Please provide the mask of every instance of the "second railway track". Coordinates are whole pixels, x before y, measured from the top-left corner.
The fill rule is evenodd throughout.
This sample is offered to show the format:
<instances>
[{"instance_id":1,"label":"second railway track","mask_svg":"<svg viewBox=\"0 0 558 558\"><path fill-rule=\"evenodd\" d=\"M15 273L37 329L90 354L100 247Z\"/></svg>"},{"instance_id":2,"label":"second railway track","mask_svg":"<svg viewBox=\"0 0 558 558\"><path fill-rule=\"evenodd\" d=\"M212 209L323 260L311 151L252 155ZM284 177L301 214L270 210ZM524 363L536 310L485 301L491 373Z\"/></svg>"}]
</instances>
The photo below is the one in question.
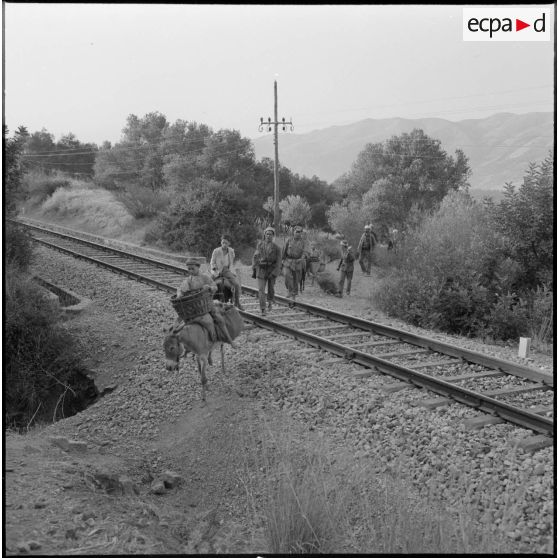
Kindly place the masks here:
<instances>
[{"instance_id":1,"label":"second railway track","mask_svg":"<svg viewBox=\"0 0 558 558\"><path fill-rule=\"evenodd\" d=\"M256 289L244 285L242 291L243 317L257 326L291 337L309 346L324 350L364 367L371 373L387 374L410 385L424 388L441 397L428 403L432 407L450 400L470 406L489 414L493 420L510 422L546 436L554 436L554 385L553 376L532 368L496 358L366 320L297 301L295 308L289 308L287 299L277 296L274 311L265 317L259 315ZM184 276L185 269L178 265L114 248L62 232L51 230L37 223L25 222L35 241L50 248L104 267L173 294Z\"/></svg>"}]
</instances>

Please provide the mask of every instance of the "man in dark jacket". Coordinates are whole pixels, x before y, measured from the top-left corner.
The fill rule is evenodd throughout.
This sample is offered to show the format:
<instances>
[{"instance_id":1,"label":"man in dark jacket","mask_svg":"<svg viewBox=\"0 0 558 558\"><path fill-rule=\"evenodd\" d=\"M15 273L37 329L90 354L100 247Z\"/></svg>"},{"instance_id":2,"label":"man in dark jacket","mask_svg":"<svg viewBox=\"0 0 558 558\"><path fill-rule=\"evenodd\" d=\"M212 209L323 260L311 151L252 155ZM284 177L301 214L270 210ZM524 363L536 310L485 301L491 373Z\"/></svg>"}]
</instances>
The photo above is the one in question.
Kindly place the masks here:
<instances>
[{"instance_id":1,"label":"man in dark jacket","mask_svg":"<svg viewBox=\"0 0 558 558\"><path fill-rule=\"evenodd\" d=\"M288 296L291 300L288 307L293 307L298 293L298 288L300 281L303 268L306 265L305 258L308 253L305 240L302 237L302 226L296 225L293 232L293 237L288 239L285 244L282 253L283 270L285 278L285 285L288 292Z\"/></svg>"},{"instance_id":2,"label":"man in dark jacket","mask_svg":"<svg viewBox=\"0 0 558 558\"><path fill-rule=\"evenodd\" d=\"M354 269L354 264L355 258L352 252L352 247L348 245L347 241L343 240L341 243L341 258L337 270L340 271L339 290L339 296L343 296L343 290L345 283L345 279L347 282L347 287L346 294L350 295L352 281Z\"/></svg>"},{"instance_id":3,"label":"man in dark jacket","mask_svg":"<svg viewBox=\"0 0 558 558\"><path fill-rule=\"evenodd\" d=\"M258 286L260 307L262 315L266 315L266 294L265 290L267 284L267 294L268 310L272 310L272 305L274 301L275 287L275 282L281 271L281 248L274 242L275 230L271 227L267 227L264 232L264 239L258 242L257 247L252 259L252 265L258 282Z\"/></svg>"},{"instance_id":4,"label":"man in dark jacket","mask_svg":"<svg viewBox=\"0 0 558 558\"><path fill-rule=\"evenodd\" d=\"M365 225L364 232L361 237L357 249L359 259L359 263L364 274L369 276L370 274L372 259L372 254L377 240L375 235L372 230L370 225Z\"/></svg>"}]
</instances>

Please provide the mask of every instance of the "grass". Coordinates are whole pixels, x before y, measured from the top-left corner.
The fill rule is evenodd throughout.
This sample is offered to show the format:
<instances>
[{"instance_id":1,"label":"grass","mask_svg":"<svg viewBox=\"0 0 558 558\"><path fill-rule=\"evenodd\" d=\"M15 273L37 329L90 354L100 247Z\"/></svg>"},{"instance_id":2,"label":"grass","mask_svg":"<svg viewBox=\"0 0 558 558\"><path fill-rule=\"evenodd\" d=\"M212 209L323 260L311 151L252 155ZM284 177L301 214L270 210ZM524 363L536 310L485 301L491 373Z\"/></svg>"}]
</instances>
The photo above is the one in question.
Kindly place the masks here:
<instances>
[{"instance_id":1,"label":"grass","mask_svg":"<svg viewBox=\"0 0 558 558\"><path fill-rule=\"evenodd\" d=\"M475 521L473 500L491 492L486 488L473 489L466 479L455 478L452 492L462 499L449 505L440 501L441 496L436 486L431 486L431 497L419 496L403 475L405 464L400 461L394 464L392 475L379 473L374 468L374 460L356 461L348 454L334 453L319 441L303 436L284 426L266 424L264 434L248 433L245 446L259 449L246 456L241 478L249 499L256 523L263 531L267 547L265 552L276 553L496 553L513 551L513 541L505 534L515 527L517 519L513 504L522 494L506 494L505 511L499 521L498 530L489 512Z\"/></svg>"}]
</instances>

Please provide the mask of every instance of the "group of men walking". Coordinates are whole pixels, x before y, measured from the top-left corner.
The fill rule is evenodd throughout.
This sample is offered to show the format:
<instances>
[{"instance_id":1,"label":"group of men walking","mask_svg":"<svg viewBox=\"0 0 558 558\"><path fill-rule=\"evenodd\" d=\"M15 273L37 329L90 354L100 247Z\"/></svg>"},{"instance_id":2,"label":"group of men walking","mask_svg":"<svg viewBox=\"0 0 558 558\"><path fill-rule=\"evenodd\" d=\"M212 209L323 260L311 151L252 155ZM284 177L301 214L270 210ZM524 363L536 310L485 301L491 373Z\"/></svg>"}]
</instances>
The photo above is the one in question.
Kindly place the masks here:
<instances>
[{"instance_id":1,"label":"group of men walking","mask_svg":"<svg viewBox=\"0 0 558 558\"><path fill-rule=\"evenodd\" d=\"M290 301L288 307L293 307L298 293L302 272L308 262L318 262L322 255L313 242L308 250L302 235L303 230L301 226L295 226L292 238L287 239L282 250L274 241L275 231L272 227L265 228L263 240L259 242L252 259L253 275L258 281L258 288L260 309L263 316L272 309L275 293L275 282L282 269L285 277L285 283ZM345 239L341 243L341 257L337 269L340 273L338 291L341 297L346 284L346 294L350 295L355 259L352 248ZM364 274L370 276L373 251L378 239L369 225L365 225L357 250L359 263Z\"/></svg>"},{"instance_id":2,"label":"group of men walking","mask_svg":"<svg viewBox=\"0 0 558 558\"><path fill-rule=\"evenodd\" d=\"M273 227L268 227L264 230L263 239L259 241L252 259L253 277L257 279L259 304L263 316L272 309L275 298L275 281L283 270L289 300L289 307L293 307L298 294L302 273L309 261L313 277L323 255L314 242L310 244L310 250L302 236L303 230L302 226L298 225L293 228L293 238L288 238L282 249L275 242L275 231ZM235 306L243 310L240 300L241 287L239 279L233 270L235 259L235 252L231 245L231 238L227 235L222 235L221 245L214 250L211 257L210 266L211 276L200 272L200 264L194 259L187 260L186 264L189 274L177 290L178 297L191 290L203 288L214 294L217 290L216 280L222 278L228 282L233 292ZM341 256L337 269L340 273L338 293L342 296L346 284L346 293L350 296L354 268L355 256L352 248L346 240L341 240ZM364 274L369 276L372 262L372 253L377 240L370 226L366 225L357 247L358 260Z\"/></svg>"}]
</instances>

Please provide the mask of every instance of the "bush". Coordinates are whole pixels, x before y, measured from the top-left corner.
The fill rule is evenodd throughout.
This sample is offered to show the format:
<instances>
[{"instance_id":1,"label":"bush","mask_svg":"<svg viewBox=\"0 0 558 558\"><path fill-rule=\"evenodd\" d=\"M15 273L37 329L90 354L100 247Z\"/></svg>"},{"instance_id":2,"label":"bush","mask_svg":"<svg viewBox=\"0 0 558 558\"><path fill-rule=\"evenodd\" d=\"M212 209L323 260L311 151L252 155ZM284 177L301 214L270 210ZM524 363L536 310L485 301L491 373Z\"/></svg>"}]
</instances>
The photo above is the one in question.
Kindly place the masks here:
<instances>
[{"instance_id":1,"label":"bush","mask_svg":"<svg viewBox=\"0 0 558 558\"><path fill-rule=\"evenodd\" d=\"M116 236L133 223L133 218L122 203L115 198L114 194L106 190L87 188L66 188L58 189L42 206L43 213L53 219L62 218L71 223L73 221L79 224L81 230L108 236Z\"/></svg>"},{"instance_id":2,"label":"bush","mask_svg":"<svg viewBox=\"0 0 558 558\"><path fill-rule=\"evenodd\" d=\"M27 193L28 203L32 206L39 206L50 197L60 188L69 188L71 183L69 178L60 173L49 175L42 171L35 170L24 175L23 184Z\"/></svg>"},{"instance_id":3,"label":"bush","mask_svg":"<svg viewBox=\"0 0 558 558\"><path fill-rule=\"evenodd\" d=\"M534 346L540 349L544 349L546 345L553 343L553 328L554 304L553 291L545 286L537 288L533 296L529 313L529 319L530 336L533 340Z\"/></svg>"},{"instance_id":4,"label":"bush","mask_svg":"<svg viewBox=\"0 0 558 558\"><path fill-rule=\"evenodd\" d=\"M449 282L434 299L430 312L430 327L461 335L475 335L483 328L487 315L491 312L490 295L487 289L477 282L467 287L461 286L457 283Z\"/></svg>"},{"instance_id":5,"label":"bush","mask_svg":"<svg viewBox=\"0 0 558 558\"><path fill-rule=\"evenodd\" d=\"M484 329L484 334L496 339L507 340L517 340L522 336L526 336L529 330L528 323L528 310L526 301L522 299L518 299L514 294L509 293L498 298L487 317L487 324Z\"/></svg>"},{"instance_id":6,"label":"bush","mask_svg":"<svg viewBox=\"0 0 558 558\"><path fill-rule=\"evenodd\" d=\"M33 421L51 420L69 411L76 402L76 394L72 387L77 375L84 370L75 341L59 323L60 310L57 304L44 296L44 292L38 287L30 277L11 267L6 270L4 350L4 405L6 421L8 425L21 427Z\"/></svg>"},{"instance_id":7,"label":"bush","mask_svg":"<svg viewBox=\"0 0 558 558\"><path fill-rule=\"evenodd\" d=\"M20 225L7 221L5 227L5 249L6 263L10 266L14 267L22 271L27 271L32 260L33 254L32 240L30 234Z\"/></svg>"},{"instance_id":8,"label":"bush","mask_svg":"<svg viewBox=\"0 0 558 558\"><path fill-rule=\"evenodd\" d=\"M363 232L364 225L370 222L370 216L368 211L364 208L360 202L351 201L347 204L333 204L327 212L328 223L333 230L342 234L345 239L356 249L361 236Z\"/></svg>"},{"instance_id":9,"label":"bush","mask_svg":"<svg viewBox=\"0 0 558 558\"><path fill-rule=\"evenodd\" d=\"M465 335L487 334L502 339L506 339L524 329L521 321L525 314L515 305L505 303L505 295L518 273L517 266L505 256L505 242L493 229L484 209L466 194L454 193L447 196L437 212L425 218L415 229L408 231L405 242L392 262L394 267L381 284L374 295L378 306L386 312L419 326ZM507 327L504 323L508 316L511 320Z\"/></svg>"},{"instance_id":10,"label":"bush","mask_svg":"<svg viewBox=\"0 0 558 558\"><path fill-rule=\"evenodd\" d=\"M245 198L241 190L233 184L226 184L202 178L185 186L185 193L175 200L169 212L161 216L157 225L152 228L148 238L153 241L161 240L167 248L176 251L189 251L209 258L213 249L220 244L221 234L226 233L232 237L234 248L240 250L243 246L254 245L256 238L256 229L245 208Z\"/></svg>"},{"instance_id":11,"label":"bush","mask_svg":"<svg viewBox=\"0 0 558 558\"><path fill-rule=\"evenodd\" d=\"M128 185L125 190L117 191L115 194L116 199L121 202L135 219L152 218L158 215L168 208L171 200L171 196L166 190L153 190L152 188L136 185Z\"/></svg>"}]
</instances>

